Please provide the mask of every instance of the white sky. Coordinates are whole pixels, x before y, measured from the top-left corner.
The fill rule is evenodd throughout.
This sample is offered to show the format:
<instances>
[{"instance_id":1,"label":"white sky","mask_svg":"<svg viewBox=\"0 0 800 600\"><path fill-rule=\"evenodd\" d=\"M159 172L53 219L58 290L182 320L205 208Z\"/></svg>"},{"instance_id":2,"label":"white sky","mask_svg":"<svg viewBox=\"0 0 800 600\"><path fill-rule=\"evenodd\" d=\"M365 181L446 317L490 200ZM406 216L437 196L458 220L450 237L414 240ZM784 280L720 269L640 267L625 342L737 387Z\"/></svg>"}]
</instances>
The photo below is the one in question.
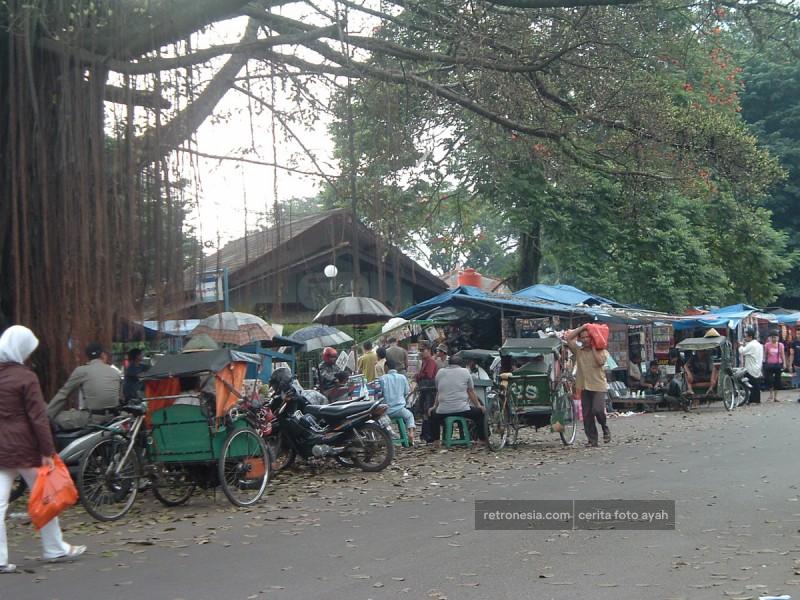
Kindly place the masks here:
<instances>
[{"instance_id":1,"label":"white sky","mask_svg":"<svg viewBox=\"0 0 800 600\"><path fill-rule=\"evenodd\" d=\"M193 224L200 227L203 240L216 242L218 235L221 243L241 237L245 234L245 221L249 232L267 225L265 214L273 205L276 193L274 184L276 171L272 167L241 162L225 161L197 157L199 184L199 211L194 217ZM196 138L198 151L222 156L245 156L256 161L273 162L273 138L271 116L267 109L256 115L256 105L251 99L250 104L253 109L252 128L247 96L233 89L222 99L214 113L219 115L230 114L228 118L221 120L210 118L199 128ZM332 144L327 132L327 121L319 120L311 131L295 123L291 124L293 130L327 173L332 175L338 173L338 166L331 160ZM294 197L310 197L318 193L322 179L277 169L277 197L282 202ZM278 164L296 167L304 171L313 172L317 170L296 142L287 142L279 125L276 140ZM216 25L213 36L221 40L240 37L245 23L243 18ZM287 98L276 95L276 104L289 107ZM249 149L253 143L253 149L245 154L243 150ZM219 43L216 38L207 43ZM320 89L319 94L325 94L325 89Z\"/></svg>"}]
</instances>

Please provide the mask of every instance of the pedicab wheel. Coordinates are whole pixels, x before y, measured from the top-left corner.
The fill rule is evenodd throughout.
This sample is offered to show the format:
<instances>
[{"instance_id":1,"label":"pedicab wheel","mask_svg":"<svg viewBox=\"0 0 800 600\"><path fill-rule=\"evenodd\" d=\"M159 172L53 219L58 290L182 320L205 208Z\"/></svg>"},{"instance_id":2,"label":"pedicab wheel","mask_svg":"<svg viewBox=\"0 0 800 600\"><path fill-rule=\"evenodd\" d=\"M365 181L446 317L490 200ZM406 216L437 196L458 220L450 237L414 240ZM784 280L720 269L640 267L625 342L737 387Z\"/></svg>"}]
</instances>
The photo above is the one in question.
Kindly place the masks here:
<instances>
[{"instance_id":1,"label":"pedicab wheel","mask_svg":"<svg viewBox=\"0 0 800 600\"><path fill-rule=\"evenodd\" d=\"M282 434L268 436L266 443L269 450L272 463L271 476L288 468L294 463L296 457L296 451L289 443Z\"/></svg>"},{"instance_id":2,"label":"pedicab wheel","mask_svg":"<svg viewBox=\"0 0 800 600\"><path fill-rule=\"evenodd\" d=\"M239 429L231 432L224 442L218 464L218 475L223 492L232 504L241 507L246 507L255 504L263 495L270 477L272 466L270 458L270 453L262 437L249 429Z\"/></svg>"},{"instance_id":3,"label":"pedicab wheel","mask_svg":"<svg viewBox=\"0 0 800 600\"><path fill-rule=\"evenodd\" d=\"M12 487L8 502L10 503L15 501L23 495L27 489L27 485L23 478L18 474L12 485Z\"/></svg>"},{"instance_id":4,"label":"pedicab wheel","mask_svg":"<svg viewBox=\"0 0 800 600\"><path fill-rule=\"evenodd\" d=\"M129 511L136 497L139 487L139 460L135 451L130 452L122 467L118 466L127 449L128 441L122 438L108 438L101 440L86 452L81 460L78 478L78 490L81 504L91 516L100 521L111 521L121 518Z\"/></svg>"},{"instance_id":5,"label":"pedicab wheel","mask_svg":"<svg viewBox=\"0 0 800 600\"><path fill-rule=\"evenodd\" d=\"M386 429L378 424L368 422L354 429L354 436L356 440L349 446L353 451L351 458L355 466L366 472L377 472L383 470L392 462L394 454L394 447L392 437Z\"/></svg>"},{"instance_id":6,"label":"pedicab wheel","mask_svg":"<svg viewBox=\"0 0 800 600\"><path fill-rule=\"evenodd\" d=\"M727 375L722 378L720 386L721 394L724 406L729 412L735 409L737 405L737 396L733 378Z\"/></svg>"},{"instance_id":7,"label":"pedicab wheel","mask_svg":"<svg viewBox=\"0 0 800 600\"><path fill-rule=\"evenodd\" d=\"M485 421L487 432L488 449L493 452L500 451L505 445L508 439L510 420L507 406L496 399L488 403Z\"/></svg>"},{"instance_id":8,"label":"pedicab wheel","mask_svg":"<svg viewBox=\"0 0 800 600\"><path fill-rule=\"evenodd\" d=\"M152 492L156 499L164 505L170 507L185 504L192 496L196 486L189 473L183 465L173 465L165 464L159 466L152 480Z\"/></svg>"},{"instance_id":9,"label":"pedicab wheel","mask_svg":"<svg viewBox=\"0 0 800 600\"><path fill-rule=\"evenodd\" d=\"M563 429L559 433L562 442L565 446L572 445L576 439L577 431L577 412L573 400L567 395L564 396L564 401L568 403L564 410L565 418L563 424Z\"/></svg>"}]
</instances>

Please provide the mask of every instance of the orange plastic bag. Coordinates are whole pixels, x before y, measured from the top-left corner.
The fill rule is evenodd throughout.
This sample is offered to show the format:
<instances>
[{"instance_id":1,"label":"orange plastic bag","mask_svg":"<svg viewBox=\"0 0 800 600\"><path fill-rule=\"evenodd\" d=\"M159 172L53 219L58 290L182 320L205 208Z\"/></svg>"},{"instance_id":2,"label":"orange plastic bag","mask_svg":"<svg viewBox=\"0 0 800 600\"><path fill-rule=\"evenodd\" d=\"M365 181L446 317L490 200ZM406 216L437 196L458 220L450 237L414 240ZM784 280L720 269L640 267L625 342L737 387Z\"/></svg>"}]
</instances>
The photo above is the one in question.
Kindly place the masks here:
<instances>
[{"instance_id":1,"label":"orange plastic bag","mask_svg":"<svg viewBox=\"0 0 800 600\"><path fill-rule=\"evenodd\" d=\"M605 324L599 324L591 323L586 325L586 329L588 332L592 341L593 347L598 350L602 350L608 348L609 327Z\"/></svg>"},{"instance_id":2,"label":"orange plastic bag","mask_svg":"<svg viewBox=\"0 0 800 600\"><path fill-rule=\"evenodd\" d=\"M28 505L28 512L32 522L38 531L67 508L75 504L78 499L78 493L66 466L57 454L54 458L55 465L53 469L43 466L38 469L37 478L33 488L30 493Z\"/></svg>"}]
</instances>

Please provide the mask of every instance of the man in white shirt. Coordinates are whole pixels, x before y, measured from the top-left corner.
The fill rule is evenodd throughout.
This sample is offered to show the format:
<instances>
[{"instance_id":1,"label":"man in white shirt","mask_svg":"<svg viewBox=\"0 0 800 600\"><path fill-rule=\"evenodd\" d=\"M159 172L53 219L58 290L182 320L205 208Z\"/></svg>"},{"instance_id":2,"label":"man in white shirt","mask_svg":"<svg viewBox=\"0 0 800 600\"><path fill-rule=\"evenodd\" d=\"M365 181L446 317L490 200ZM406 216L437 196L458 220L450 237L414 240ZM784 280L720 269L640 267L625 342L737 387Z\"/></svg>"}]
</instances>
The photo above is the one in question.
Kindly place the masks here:
<instances>
[{"instance_id":1,"label":"man in white shirt","mask_svg":"<svg viewBox=\"0 0 800 600\"><path fill-rule=\"evenodd\" d=\"M749 403L760 403L760 382L762 375L762 366L764 354L763 346L755 337L755 332L753 328L747 328L745 332L745 344L739 347L739 352L742 358L746 372L742 379L746 379L749 383L751 388Z\"/></svg>"}]
</instances>

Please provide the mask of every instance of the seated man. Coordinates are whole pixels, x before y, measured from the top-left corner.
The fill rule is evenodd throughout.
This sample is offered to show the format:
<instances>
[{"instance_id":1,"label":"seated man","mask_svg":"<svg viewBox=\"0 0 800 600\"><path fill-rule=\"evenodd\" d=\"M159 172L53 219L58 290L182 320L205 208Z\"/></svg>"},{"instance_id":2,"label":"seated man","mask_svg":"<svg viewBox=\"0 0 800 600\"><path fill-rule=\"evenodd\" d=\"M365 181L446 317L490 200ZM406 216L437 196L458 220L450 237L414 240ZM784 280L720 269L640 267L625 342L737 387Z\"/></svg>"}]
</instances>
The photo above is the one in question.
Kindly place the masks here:
<instances>
[{"instance_id":1,"label":"seated man","mask_svg":"<svg viewBox=\"0 0 800 600\"><path fill-rule=\"evenodd\" d=\"M694 394L694 385L707 386L706 396L715 390L719 374L719 367L714 364L710 352L706 350L699 350L694 353L684 366L684 371L686 378L687 388L688 394Z\"/></svg>"},{"instance_id":2,"label":"seated man","mask_svg":"<svg viewBox=\"0 0 800 600\"><path fill-rule=\"evenodd\" d=\"M649 368L642 381L641 386L647 393L655 392L663 388L663 382L660 367L658 362L654 360L650 364Z\"/></svg>"},{"instance_id":3,"label":"seated man","mask_svg":"<svg viewBox=\"0 0 800 600\"><path fill-rule=\"evenodd\" d=\"M434 406L429 409L431 432L434 442L438 444L441 434L441 426L447 416L461 416L475 421L477 425L478 437L484 445L487 441L484 429L485 409L480 403L475 393L473 380L471 375L467 369L463 367L461 358L457 356L452 356L447 366L437 372L436 377L437 394Z\"/></svg>"},{"instance_id":4,"label":"seated man","mask_svg":"<svg viewBox=\"0 0 800 600\"><path fill-rule=\"evenodd\" d=\"M109 364L110 356L100 344L92 343L86 347L85 352L88 362L76 368L65 383L48 404L47 413L56 428L63 430L72 430L81 428L90 423L103 423L113 418L113 409L119 406L122 395L122 380L119 372ZM67 409L68 399L74 393L78 394L77 409Z\"/></svg>"},{"instance_id":5,"label":"seated man","mask_svg":"<svg viewBox=\"0 0 800 600\"><path fill-rule=\"evenodd\" d=\"M317 372L318 379L317 384L320 392L322 393L332 401L331 395L341 396L339 388L343 385L346 385L350 372L349 367L344 370L340 369L336 363L338 355L338 353L333 347L326 347L322 353L322 362L318 365Z\"/></svg>"},{"instance_id":6,"label":"seated man","mask_svg":"<svg viewBox=\"0 0 800 600\"><path fill-rule=\"evenodd\" d=\"M387 361L388 372L379 378L384 400L389 408L387 415L391 418L395 417L399 417L403 419L408 433L409 444L414 447L415 441L415 420L413 414L406 406L406 399L410 392L410 388L408 380L405 376L398 373L396 364L391 361Z\"/></svg>"},{"instance_id":7,"label":"seated man","mask_svg":"<svg viewBox=\"0 0 800 600\"><path fill-rule=\"evenodd\" d=\"M174 402L175 405L186 405L201 406L202 404L200 394L200 378L196 376L179 377L181 391L181 395Z\"/></svg>"},{"instance_id":8,"label":"seated man","mask_svg":"<svg viewBox=\"0 0 800 600\"><path fill-rule=\"evenodd\" d=\"M642 388L641 356L636 352L631 352L628 367L628 388L632 390L638 390Z\"/></svg>"}]
</instances>

